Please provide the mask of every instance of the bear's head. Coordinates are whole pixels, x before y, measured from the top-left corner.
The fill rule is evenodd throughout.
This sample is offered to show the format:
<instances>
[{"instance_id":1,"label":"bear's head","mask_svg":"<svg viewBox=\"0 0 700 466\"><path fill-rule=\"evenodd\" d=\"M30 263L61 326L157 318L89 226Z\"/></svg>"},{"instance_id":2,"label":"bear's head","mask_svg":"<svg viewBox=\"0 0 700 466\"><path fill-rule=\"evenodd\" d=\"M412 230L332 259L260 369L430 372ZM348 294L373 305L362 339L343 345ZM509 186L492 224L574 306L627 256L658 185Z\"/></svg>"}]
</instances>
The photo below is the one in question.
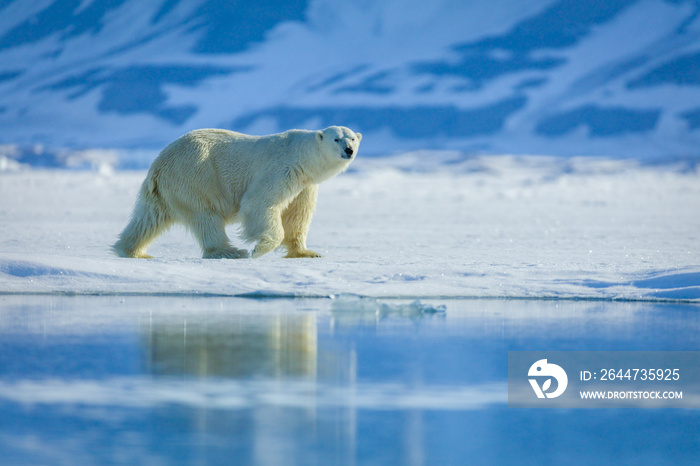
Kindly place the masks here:
<instances>
[{"instance_id":1,"label":"bear's head","mask_svg":"<svg viewBox=\"0 0 700 466\"><path fill-rule=\"evenodd\" d=\"M322 158L314 160L314 166L313 170L307 169L307 173L311 174L313 180L317 183L328 179L347 169L349 165L356 156L362 136L360 133L356 133L348 128L339 126L332 126L322 130L314 132L318 151L316 155Z\"/></svg>"},{"instance_id":2,"label":"bear's head","mask_svg":"<svg viewBox=\"0 0 700 466\"><path fill-rule=\"evenodd\" d=\"M353 160L357 153L362 136L360 133L356 133L346 127L338 126L331 126L316 133L317 139L325 156L329 158L329 161L337 160L342 164L347 165Z\"/></svg>"}]
</instances>

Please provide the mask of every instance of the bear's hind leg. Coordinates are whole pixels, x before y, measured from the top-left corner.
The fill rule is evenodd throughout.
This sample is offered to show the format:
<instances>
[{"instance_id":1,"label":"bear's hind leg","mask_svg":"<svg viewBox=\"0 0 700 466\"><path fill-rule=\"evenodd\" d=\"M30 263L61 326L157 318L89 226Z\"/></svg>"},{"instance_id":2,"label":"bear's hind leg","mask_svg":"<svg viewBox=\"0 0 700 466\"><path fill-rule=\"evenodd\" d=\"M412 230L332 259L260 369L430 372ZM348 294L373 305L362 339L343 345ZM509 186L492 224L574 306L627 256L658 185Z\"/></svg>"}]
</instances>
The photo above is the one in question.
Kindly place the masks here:
<instances>
[{"instance_id":1,"label":"bear's hind leg","mask_svg":"<svg viewBox=\"0 0 700 466\"><path fill-rule=\"evenodd\" d=\"M137 203L129 223L124 229L119 236L119 240L112 246L113 251L120 257L137 258L153 258L146 253L146 249L150 243L173 223L169 216L157 205L148 202L140 198Z\"/></svg>"},{"instance_id":2,"label":"bear's hind leg","mask_svg":"<svg viewBox=\"0 0 700 466\"><path fill-rule=\"evenodd\" d=\"M275 207L261 208L254 210L249 209L244 203L241 210L243 214L243 236L249 241L257 243L252 253L252 258L257 258L279 247L284 237L284 231L279 208Z\"/></svg>"},{"instance_id":3,"label":"bear's hind leg","mask_svg":"<svg viewBox=\"0 0 700 466\"><path fill-rule=\"evenodd\" d=\"M203 258L208 259L235 259L248 257L248 251L233 247L225 231L225 222L222 218L214 214L201 214L196 217L193 223L188 225L199 243L203 253Z\"/></svg>"},{"instance_id":4,"label":"bear's hind leg","mask_svg":"<svg viewBox=\"0 0 700 466\"><path fill-rule=\"evenodd\" d=\"M317 185L311 185L300 192L295 199L291 202L282 215L282 222L284 230L284 235L283 244L287 250L286 258L309 258L322 257L319 253L307 249L306 240L308 231L316 204L317 198Z\"/></svg>"}]
</instances>

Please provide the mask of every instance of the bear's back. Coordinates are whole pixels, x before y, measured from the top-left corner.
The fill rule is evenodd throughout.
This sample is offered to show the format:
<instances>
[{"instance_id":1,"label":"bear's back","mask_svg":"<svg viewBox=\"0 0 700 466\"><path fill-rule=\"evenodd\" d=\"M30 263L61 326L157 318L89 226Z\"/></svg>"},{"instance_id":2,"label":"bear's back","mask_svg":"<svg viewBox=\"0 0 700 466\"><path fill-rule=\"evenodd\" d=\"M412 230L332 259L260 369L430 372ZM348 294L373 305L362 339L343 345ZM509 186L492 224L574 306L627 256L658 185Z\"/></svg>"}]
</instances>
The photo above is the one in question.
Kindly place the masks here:
<instances>
[{"instance_id":1,"label":"bear's back","mask_svg":"<svg viewBox=\"0 0 700 466\"><path fill-rule=\"evenodd\" d=\"M153 166L169 171L174 170L190 174L203 170L207 171L213 169L228 182L245 182L257 173L276 171L283 166L296 165L304 162L315 145L315 132L303 130L291 130L280 133L262 136L254 136L223 129L199 129L188 132L165 148L154 162Z\"/></svg>"}]
</instances>

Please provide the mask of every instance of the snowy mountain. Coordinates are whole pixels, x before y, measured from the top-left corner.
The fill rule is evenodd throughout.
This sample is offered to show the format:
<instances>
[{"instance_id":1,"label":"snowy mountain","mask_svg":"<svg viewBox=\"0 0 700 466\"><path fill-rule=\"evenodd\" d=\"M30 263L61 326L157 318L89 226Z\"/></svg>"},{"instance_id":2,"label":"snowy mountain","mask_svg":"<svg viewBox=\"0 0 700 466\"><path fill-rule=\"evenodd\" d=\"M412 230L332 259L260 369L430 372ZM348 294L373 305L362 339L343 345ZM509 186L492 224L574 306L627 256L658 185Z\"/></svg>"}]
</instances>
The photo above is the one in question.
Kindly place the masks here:
<instances>
[{"instance_id":1,"label":"snowy mountain","mask_svg":"<svg viewBox=\"0 0 700 466\"><path fill-rule=\"evenodd\" d=\"M204 127L220 127L259 134L297 127L319 128L338 123L364 133L363 152L367 155L426 149L457 150L470 153L527 153L655 158L700 157L700 2L693 0L433 0L344 1L340 0L267 0L248 2L220 0L0 0L0 144L12 145L5 153L42 160L36 146L81 149L93 147L156 150L188 130Z\"/></svg>"}]
</instances>

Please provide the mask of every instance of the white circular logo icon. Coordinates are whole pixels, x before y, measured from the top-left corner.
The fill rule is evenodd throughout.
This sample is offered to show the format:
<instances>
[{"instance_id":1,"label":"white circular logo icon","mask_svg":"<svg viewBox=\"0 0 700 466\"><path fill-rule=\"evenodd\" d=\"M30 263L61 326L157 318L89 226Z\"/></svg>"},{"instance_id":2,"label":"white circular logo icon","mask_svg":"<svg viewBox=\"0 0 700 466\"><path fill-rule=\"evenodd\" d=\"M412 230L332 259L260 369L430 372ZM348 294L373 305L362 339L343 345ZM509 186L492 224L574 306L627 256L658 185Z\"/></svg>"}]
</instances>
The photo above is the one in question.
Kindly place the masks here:
<instances>
[{"instance_id":1,"label":"white circular logo icon","mask_svg":"<svg viewBox=\"0 0 700 466\"><path fill-rule=\"evenodd\" d=\"M548 363L546 359L541 359L534 363L530 368L528 372L528 377L538 377L528 379L538 398L555 398L564 393L568 384L568 378L566 373L559 365ZM551 387L553 377L557 382L556 389L551 392L547 392ZM538 382L538 378L546 378L541 385Z\"/></svg>"}]
</instances>

